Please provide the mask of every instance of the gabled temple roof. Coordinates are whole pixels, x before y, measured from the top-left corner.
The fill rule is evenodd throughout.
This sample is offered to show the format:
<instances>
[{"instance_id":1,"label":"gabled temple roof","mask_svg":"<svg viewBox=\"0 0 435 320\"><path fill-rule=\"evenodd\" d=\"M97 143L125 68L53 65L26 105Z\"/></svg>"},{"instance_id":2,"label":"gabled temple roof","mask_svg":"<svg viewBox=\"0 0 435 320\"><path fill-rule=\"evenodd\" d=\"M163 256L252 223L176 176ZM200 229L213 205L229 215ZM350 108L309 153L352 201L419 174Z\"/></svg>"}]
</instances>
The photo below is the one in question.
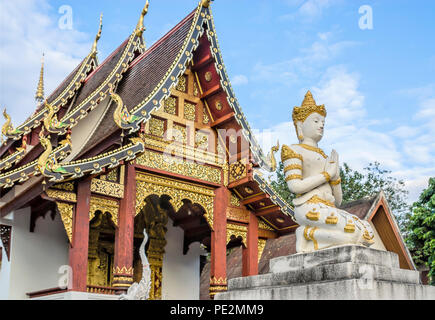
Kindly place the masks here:
<instances>
[{"instance_id":1,"label":"gabled temple roof","mask_svg":"<svg viewBox=\"0 0 435 320\"><path fill-rule=\"evenodd\" d=\"M87 174L98 174L106 167L111 168L126 159L132 159L145 147L136 140L127 146L101 154L97 154L87 157L87 152L91 150L105 138L122 130L128 135L133 135L141 128L141 124L149 120L153 111L161 107L163 101L169 97L172 89L178 84L179 78L191 64L195 51L201 43L207 42L213 63L220 80L219 85L226 96L227 102L233 112L235 121L242 130L242 134L248 142L256 165L263 168L270 169L268 161L266 160L236 99L223 63L217 40L216 33L210 8L201 4L197 8L149 49L145 51L145 45L141 33L136 30L100 65L89 74L91 61L95 57L90 54L49 98L48 102L54 104L57 110L74 95L74 104L66 109L49 131L54 135L63 136L96 108L103 108L101 102L106 100L111 90L118 94L126 106L132 121L124 121L120 127L114 122L113 115L116 105L109 103L101 117L95 122L93 131L84 145L70 157L60 163L55 172L45 169L44 174L52 182L60 182L66 179L77 178ZM0 176L0 186L11 187L15 183L27 180L30 176L39 174L34 164L36 160L24 167L16 168ZM255 183L259 184L261 190L270 196L272 203L282 209L285 215L292 216L292 210L260 176L255 174ZM32 123L26 129L26 133L39 126L48 113L45 107L31 118Z\"/></svg>"}]
</instances>

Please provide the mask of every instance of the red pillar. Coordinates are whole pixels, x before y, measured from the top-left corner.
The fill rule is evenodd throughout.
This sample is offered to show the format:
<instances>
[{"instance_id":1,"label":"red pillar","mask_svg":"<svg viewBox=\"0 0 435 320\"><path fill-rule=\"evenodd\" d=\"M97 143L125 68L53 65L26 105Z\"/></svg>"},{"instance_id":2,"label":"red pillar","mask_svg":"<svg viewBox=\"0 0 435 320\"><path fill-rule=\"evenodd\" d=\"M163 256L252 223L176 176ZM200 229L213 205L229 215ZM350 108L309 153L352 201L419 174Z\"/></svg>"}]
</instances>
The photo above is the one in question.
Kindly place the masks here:
<instances>
[{"instance_id":1,"label":"red pillar","mask_svg":"<svg viewBox=\"0 0 435 320\"><path fill-rule=\"evenodd\" d=\"M242 276L252 276L258 274L258 220L256 216L251 213L249 223L247 237L247 248L243 247L242 258Z\"/></svg>"},{"instance_id":2,"label":"red pillar","mask_svg":"<svg viewBox=\"0 0 435 320\"><path fill-rule=\"evenodd\" d=\"M211 259L210 282L210 296L213 300L215 294L227 290L226 263L226 227L227 223L226 212L229 202L229 192L227 188L221 187L215 191L214 208L213 230L211 234Z\"/></svg>"},{"instance_id":3,"label":"red pillar","mask_svg":"<svg viewBox=\"0 0 435 320\"><path fill-rule=\"evenodd\" d=\"M91 192L90 187L91 183L91 179L88 178L78 183L77 196L77 202L73 222L73 228L72 243L69 252L69 263L72 270L72 284L70 284L70 290L74 291L85 292L87 291L87 278L88 256L89 228L89 216Z\"/></svg>"},{"instance_id":4,"label":"red pillar","mask_svg":"<svg viewBox=\"0 0 435 320\"><path fill-rule=\"evenodd\" d=\"M115 252L113 278L113 286L117 288L117 293L124 293L133 282L133 253L134 231L135 206L136 202L136 175L135 168L132 164L127 164L125 182L124 197L120 202L118 225L115 236Z\"/></svg>"}]
</instances>

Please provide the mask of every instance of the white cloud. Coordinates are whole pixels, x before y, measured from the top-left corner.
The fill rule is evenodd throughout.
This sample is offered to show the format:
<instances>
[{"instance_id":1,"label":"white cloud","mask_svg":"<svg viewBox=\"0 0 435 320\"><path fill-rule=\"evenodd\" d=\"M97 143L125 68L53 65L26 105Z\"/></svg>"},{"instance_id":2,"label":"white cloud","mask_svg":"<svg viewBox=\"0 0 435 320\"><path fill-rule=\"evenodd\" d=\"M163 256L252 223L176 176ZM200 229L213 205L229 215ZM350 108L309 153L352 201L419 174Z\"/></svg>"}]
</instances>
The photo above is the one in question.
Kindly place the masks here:
<instances>
[{"instance_id":1,"label":"white cloud","mask_svg":"<svg viewBox=\"0 0 435 320\"><path fill-rule=\"evenodd\" d=\"M290 20L298 18L302 18L302 20L308 21L312 21L312 20L321 16L325 10L343 1L339 0L307 0L303 1L291 0L287 0L286 3L290 6L297 6L298 8L296 12L288 13L283 15L278 19L283 20Z\"/></svg>"},{"instance_id":2,"label":"white cloud","mask_svg":"<svg viewBox=\"0 0 435 320\"><path fill-rule=\"evenodd\" d=\"M365 97L358 91L359 81L359 75L356 73L349 73L344 66L335 66L327 69L321 81L319 87L313 87L312 90L315 98L319 104L325 104L332 123L337 125L355 121L365 116L366 112L364 105Z\"/></svg>"},{"instance_id":3,"label":"white cloud","mask_svg":"<svg viewBox=\"0 0 435 320\"><path fill-rule=\"evenodd\" d=\"M265 81L272 83L291 85L297 82L302 78L315 78L319 76L319 72L324 64L339 56L345 49L358 45L358 42L350 41L342 41L332 42L333 32L318 33L318 38L309 47L301 49L299 54L290 59L267 64L259 62L254 66L252 80Z\"/></svg>"},{"instance_id":4,"label":"white cloud","mask_svg":"<svg viewBox=\"0 0 435 320\"><path fill-rule=\"evenodd\" d=\"M249 81L247 76L243 75L237 75L233 77L231 81L232 85L237 86L239 86L247 84Z\"/></svg>"},{"instance_id":5,"label":"white cloud","mask_svg":"<svg viewBox=\"0 0 435 320\"><path fill-rule=\"evenodd\" d=\"M370 119L365 106L365 95L359 90L360 78L358 74L349 72L342 66L335 66L327 69L321 79L312 91L317 104L325 104L328 114L326 121L325 136L319 145L329 154L333 148L339 152L341 163L346 162L355 170L361 171L370 163L379 162L384 169L391 170L394 177L405 181L405 186L409 193L408 203L412 203L417 200L420 193L427 186L428 178L435 175L434 153L435 149L434 125L430 129L428 123L415 123L411 121L390 132L381 130L379 119ZM266 154L279 138L281 144L293 144L298 143L292 122L282 122L258 134L258 141L263 146ZM421 120L420 115L429 115L434 110L431 98L426 98L420 105L420 112L417 113L416 120ZM426 121L432 121L433 117ZM303 96L301 91L301 102Z\"/></svg>"},{"instance_id":6,"label":"white cloud","mask_svg":"<svg viewBox=\"0 0 435 320\"><path fill-rule=\"evenodd\" d=\"M90 51L93 37L76 30L67 30L59 30L58 21L62 15L57 12L59 8L51 8L47 0L14 0L14 1L0 1L0 42L1 46L0 57L0 106L7 107L15 125L21 124L25 119L33 113L36 107L34 99L40 71L42 53L45 52L45 93L47 97Z\"/></svg>"}]
</instances>

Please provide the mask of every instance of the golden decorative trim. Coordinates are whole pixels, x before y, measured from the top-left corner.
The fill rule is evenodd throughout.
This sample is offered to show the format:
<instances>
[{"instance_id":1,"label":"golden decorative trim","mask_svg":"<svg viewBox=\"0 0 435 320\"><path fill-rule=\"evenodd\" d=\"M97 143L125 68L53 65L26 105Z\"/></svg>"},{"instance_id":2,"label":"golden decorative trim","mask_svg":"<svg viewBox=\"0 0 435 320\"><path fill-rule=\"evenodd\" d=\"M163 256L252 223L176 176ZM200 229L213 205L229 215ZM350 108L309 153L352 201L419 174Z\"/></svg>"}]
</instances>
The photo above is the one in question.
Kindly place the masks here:
<instances>
[{"instance_id":1,"label":"golden decorative trim","mask_svg":"<svg viewBox=\"0 0 435 320\"><path fill-rule=\"evenodd\" d=\"M112 220L115 225L118 226L119 205L117 201L102 198L96 197L91 197L90 204L89 221L90 221L94 218L97 211L101 211L103 213L110 213L111 215Z\"/></svg>"},{"instance_id":2,"label":"golden decorative trim","mask_svg":"<svg viewBox=\"0 0 435 320\"><path fill-rule=\"evenodd\" d=\"M177 114L177 103L178 99L176 97L172 96L171 96L165 100L164 103L164 112L168 114L175 115Z\"/></svg>"},{"instance_id":3,"label":"golden decorative trim","mask_svg":"<svg viewBox=\"0 0 435 320\"><path fill-rule=\"evenodd\" d=\"M210 285L212 286L217 285L226 286L227 284L227 278L219 277L221 278L211 277L210 280Z\"/></svg>"},{"instance_id":4,"label":"golden decorative trim","mask_svg":"<svg viewBox=\"0 0 435 320\"><path fill-rule=\"evenodd\" d=\"M240 207L241 204L240 201L239 197L238 197L232 193L231 192L230 199L230 204L236 207Z\"/></svg>"},{"instance_id":5,"label":"golden decorative trim","mask_svg":"<svg viewBox=\"0 0 435 320\"><path fill-rule=\"evenodd\" d=\"M183 75L181 75L178 80L178 84L177 84L175 89L181 92L187 93L187 76Z\"/></svg>"},{"instance_id":6,"label":"golden decorative trim","mask_svg":"<svg viewBox=\"0 0 435 320\"><path fill-rule=\"evenodd\" d=\"M354 233L355 231L355 225L351 222L350 222L344 227L344 231L347 233Z\"/></svg>"},{"instance_id":7,"label":"golden decorative trim","mask_svg":"<svg viewBox=\"0 0 435 320\"><path fill-rule=\"evenodd\" d=\"M258 223L258 225L259 223L258 228L261 229L269 231L274 231L274 230L271 226L267 225L265 221L263 219L259 219Z\"/></svg>"},{"instance_id":8,"label":"golden decorative trim","mask_svg":"<svg viewBox=\"0 0 435 320\"><path fill-rule=\"evenodd\" d=\"M115 276L118 275L129 275L133 276L134 272L133 266L128 268L124 266L123 267L115 266L117 267L113 267L113 273Z\"/></svg>"},{"instance_id":9,"label":"golden decorative trim","mask_svg":"<svg viewBox=\"0 0 435 320\"><path fill-rule=\"evenodd\" d=\"M303 179L302 175L297 174L293 174L291 175L290 175L285 178L286 182L293 180L301 180Z\"/></svg>"},{"instance_id":10,"label":"golden decorative trim","mask_svg":"<svg viewBox=\"0 0 435 320\"><path fill-rule=\"evenodd\" d=\"M185 102L184 105L184 119L191 121L196 121L196 105L188 102Z\"/></svg>"},{"instance_id":11,"label":"golden decorative trim","mask_svg":"<svg viewBox=\"0 0 435 320\"><path fill-rule=\"evenodd\" d=\"M296 164L292 164L287 166L284 168L284 173L285 173L292 170L301 170L302 172L303 168L302 165Z\"/></svg>"},{"instance_id":12,"label":"golden decorative trim","mask_svg":"<svg viewBox=\"0 0 435 320\"><path fill-rule=\"evenodd\" d=\"M66 182L68 183L57 184L53 185L52 188L61 190L73 192L74 190L74 183L70 182Z\"/></svg>"},{"instance_id":13,"label":"golden decorative trim","mask_svg":"<svg viewBox=\"0 0 435 320\"><path fill-rule=\"evenodd\" d=\"M308 241L312 240L308 237L308 231L310 227L311 226L306 226L304 229L304 238Z\"/></svg>"},{"instance_id":14,"label":"golden decorative trim","mask_svg":"<svg viewBox=\"0 0 435 320\"><path fill-rule=\"evenodd\" d=\"M199 150L193 147L186 145L180 145L175 148L171 146L172 142L159 138L149 136L145 136L144 139L146 147L159 151L164 152L170 151L174 155L187 159L214 165L220 167L224 166L224 162L221 156L204 150Z\"/></svg>"},{"instance_id":15,"label":"golden decorative trim","mask_svg":"<svg viewBox=\"0 0 435 320\"><path fill-rule=\"evenodd\" d=\"M105 180L97 179L93 179L91 183L91 192L103 195L105 195L117 198L123 198L124 196L124 186L120 184L112 182Z\"/></svg>"},{"instance_id":16,"label":"golden decorative trim","mask_svg":"<svg viewBox=\"0 0 435 320\"><path fill-rule=\"evenodd\" d=\"M303 161L303 157L294 151L289 147L287 145L283 145L281 153L281 158L282 162L284 162L291 159L298 159L301 161Z\"/></svg>"},{"instance_id":17,"label":"golden decorative trim","mask_svg":"<svg viewBox=\"0 0 435 320\"><path fill-rule=\"evenodd\" d=\"M322 149L308 145L304 144L299 144L299 146L307 150L312 151L318 153L323 156L326 160L327 156L323 151Z\"/></svg>"},{"instance_id":18,"label":"golden decorative trim","mask_svg":"<svg viewBox=\"0 0 435 320\"><path fill-rule=\"evenodd\" d=\"M317 212L311 211L307 213L306 216L307 219L313 221L318 221L320 217L320 212Z\"/></svg>"},{"instance_id":19,"label":"golden decorative trim","mask_svg":"<svg viewBox=\"0 0 435 320\"><path fill-rule=\"evenodd\" d=\"M267 240L263 239L258 239L258 263L261 259L261 257L263 252L266 245Z\"/></svg>"},{"instance_id":20,"label":"golden decorative trim","mask_svg":"<svg viewBox=\"0 0 435 320\"><path fill-rule=\"evenodd\" d=\"M334 207L335 209L335 204L329 201L325 200L324 200L320 198L316 195L314 196L305 203L307 203L316 204L321 203L331 207Z\"/></svg>"},{"instance_id":21,"label":"golden decorative trim","mask_svg":"<svg viewBox=\"0 0 435 320\"><path fill-rule=\"evenodd\" d=\"M302 122L303 123L308 117L310 115L315 112L318 113L323 116L326 117L327 113L326 112L325 106L323 105L318 106L315 101L310 91L308 91L301 106L299 107L295 107L293 111L293 115L292 115L294 123L298 122Z\"/></svg>"},{"instance_id":22,"label":"golden decorative trim","mask_svg":"<svg viewBox=\"0 0 435 320\"><path fill-rule=\"evenodd\" d=\"M165 132L165 123L163 120L155 118L151 118L149 121L149 133L152 135L160 137L163 137Z\"/></svg>"},{"instance_id":23,"label":"golden decorative trim","mask_svg":"<svg viewBox=\"0 0 435 320\"><path fill-rule=\"evenodd\" d=\"M231 238L233 235L236 239L240 237L242 238L242 242L245 247L247 247L247 226L243 226L231 224L227 224L227 237L226 241L227 245L231 240Z\"/></svg>"},{"instance_id":24,"label":"golden decorative trim","mask_svg":"<svg viewBox=\"0 0 435 320\"><path fill-rule=\"evenodd\" d=\"M148 167L182 175L218 184L220 184L222 180L221 175L221 170L210 166L185 161L178 158L172 157L162 154L146 150L141 156L136 159L136 164Z\"/></svg>"},{"instance_id":25,"label":"golden decorative trim","mask_svg":"<svg viewBox=\"0 0 435 320\"><path fill-rule=\"evenodd\" d=\"M70 243L72 243L72 235L73 223L74 205L60 202L56 202L56 205L60 215L66 232Z\"/></svg>"},{"instance_id":26,"label":"golden decorative trim","mask_svg":"<svg viewBox=\"0 0 435 320\"><path fill-rule=\"evenodd\" d=\"M322 172L322 174L325 178L327 183L328 182L332 179L331 178L330 175L326 172L324 172L326 171Z\"/></svg>"},{"instance_id":27,"label":"golden decorative trim","mask_svg":"<svg viewBox=\"0 0 435 320\"><path fill-rule=\"evenodd\" d=\"M58 190L48 189L46 192L47 196L54 199L64 201L76 203L77 201L77 197L75 193L67 192Z\"/></svg>"},{"instance_id":28,"label":"golden decorative trim","mask_svg":"<svg viewBox=\"0 0 435 320\"><path fill-rule=\"evenodd\" d=\"M194 184L179 181L148 174L141 173L137 173L136 178L137 189L136 198L136 215L140 213L141 209L145 206L145 201L148 196L153 194L158 196L167 195L171 197L170 201L176 211L178 211L184 204L182 200L189 200L202 206L206 212L205 217L212 230L213 228L213 221L214 199L215 195L213 189Z\"/></svg>"},{"instance_id":29,"label":"golden decorative trim","mask_svg":"<svg viewBox=\"0 0 435 320\"><path fill-rule=\"evenodd\" d=\"M228 207L226 212L227 214L227 219L231 220L236 221L247 223L249 222L249 216L250 212L242 208L240 208Z\"/></svg>"},{"instance_id":30,"label":"golden decorative trim","mask_svg":"<svg viewBox=\"0 0 435 320\"><path fill-rule=\"evenodd\" d=\"M318 250L318 243L316 239L314 238L314 234L318 229L319 228L315 227L310 231L309 237L313 242L314 246L314 250Z\"/></svg>"},{"instance_id":31,"label":"golden decorative trim","mask_svg":"<svg viewBox=\"0 0 435 320\"><path fill-rule=\"evenodd\" d=\"M331 215L327 217L327 219L325 221L326 224L335 225L338 223L338 217L333 214L335 213L331 213Z\"/></svg>"},{"instance_id":32,"label":"golden decorative trim","mask_svg":"<svg viewBox=\"0 0 435 320\"><path fill-rule=\"evenodd\" d=\"M333 187L334 186L341 184L342 181L340 177L339 179L334 181L330 181L330 183Z\"/></svg>"},{"instance_id":33,"label":"golden decorative trim","mask_svg":"<svg viewBox=\"0 0 435 320\"><path fill-rule=\"evenodd\" d=\"M242 159L236 162L230 164L229 169L230 176L229 177L229 182L231 183L242 179L246 177L247 175L247 166L248 160L245 158Z\"/></svg>"}]
</instances>

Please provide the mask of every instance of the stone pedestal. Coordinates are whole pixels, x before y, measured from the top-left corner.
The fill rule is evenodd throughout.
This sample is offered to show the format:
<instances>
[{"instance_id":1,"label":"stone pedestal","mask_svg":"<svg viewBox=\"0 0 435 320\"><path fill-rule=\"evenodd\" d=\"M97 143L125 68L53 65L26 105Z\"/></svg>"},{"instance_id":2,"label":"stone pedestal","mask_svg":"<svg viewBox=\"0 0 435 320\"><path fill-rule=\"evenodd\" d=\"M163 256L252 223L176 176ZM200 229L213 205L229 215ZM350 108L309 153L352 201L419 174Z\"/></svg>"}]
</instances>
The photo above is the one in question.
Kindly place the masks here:
<instances>
[{"instance_id":1,"label":"stone pedestal","mask_svg":"<svg viewBox=\"0 0 435 320\"><path fill-rule=\"evenodd\" d=\"M270 274L233 279L228 282L228 291L215 296L215 300L392 300L435 299L435 287L421 285L419 272L415 271L400 269L398 257L395 253L366 248L361 246L342 246L309 253L275 258L270 261Z\"/></svg>"}]
</instances>

